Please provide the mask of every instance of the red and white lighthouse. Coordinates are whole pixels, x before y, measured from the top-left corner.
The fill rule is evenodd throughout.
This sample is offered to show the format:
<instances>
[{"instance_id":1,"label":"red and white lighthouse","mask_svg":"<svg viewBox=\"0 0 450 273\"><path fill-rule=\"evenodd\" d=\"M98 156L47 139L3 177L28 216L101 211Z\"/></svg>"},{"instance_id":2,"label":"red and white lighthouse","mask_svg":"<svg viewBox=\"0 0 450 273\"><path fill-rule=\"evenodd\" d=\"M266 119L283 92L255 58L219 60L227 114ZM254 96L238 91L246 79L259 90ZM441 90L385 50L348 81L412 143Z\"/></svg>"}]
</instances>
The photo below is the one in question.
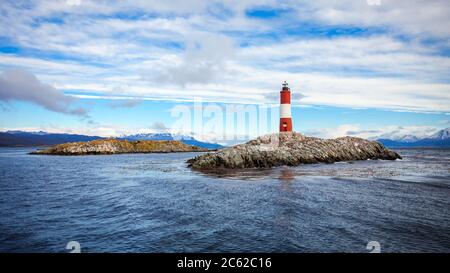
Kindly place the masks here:
<instances>
[{"instance_id":1,"label":"red and white lighthouse","mask_svg":"<svg viewBox=\"0 0 450 273\"><path fill-rule=\"evenodd\" d=\"M292 130L291 106L291 93L287 83L286 81L281 85L283 86L281 91L280 92L280 132L291 132Z\"/></svg>"}]
</instances>

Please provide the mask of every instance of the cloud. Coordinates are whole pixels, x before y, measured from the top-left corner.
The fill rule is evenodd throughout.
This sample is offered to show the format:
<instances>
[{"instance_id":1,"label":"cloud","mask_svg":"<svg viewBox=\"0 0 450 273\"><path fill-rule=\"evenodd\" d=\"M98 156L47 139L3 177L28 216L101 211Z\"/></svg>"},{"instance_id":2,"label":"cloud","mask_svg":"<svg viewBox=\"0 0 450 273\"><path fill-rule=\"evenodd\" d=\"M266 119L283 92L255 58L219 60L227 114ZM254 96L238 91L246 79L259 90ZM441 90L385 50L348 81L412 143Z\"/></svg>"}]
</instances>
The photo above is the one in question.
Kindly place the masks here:
<instances>
[{"instance_id":1,"label":"cloud","mask_svg":"<svg viewBox=\"0 0 450 273\"><path fill-rule=\"evenodd\" d=\"M144 101L140 99L124 99L126 100L114 101L110 103L110 107L114 109L121 108L131 108L135 107L139 105Z\"/></svg>"},{"instance_id":2,"label":"cloud","mask_svg":"<svg viewBox=\"0 0 450 273\"><path fill-rule=\"evenodd\" d=\"M159 83L174 84L182 86L199 83L206 84L219 79L230 73L227 66L227 61L233 57L235 50L232 39L222 35L202 34L190 34L185 40L186 49L181 57L175 58L170 62L165 63L160 66L163 69L155 76L144 76L144 79Z\"/></svg>"},{"instance_id":3,"label":"cloud","mask_svg":"<svg viewBox=\"0 0 450 273\"><path fill-rule=\"evenodd\" d=\"M67 114L82 116L87 116L87 110L83 108L70 108L76 99L70 96L64 94L50 85L41 82L32 74L20 69L6 69L0 76L0 100L7 102L12 100L27 101L37 104L51 111Z\"/></svg>"},{"instance_id":4,"label":"cloud","mask_svg":"<svg viewBox=\"0 0 450 273\"><path fill-rule=\"evenodd\" d=\"M411 136L415 136L416 137L421 138L429 136L439 130L440 129L433 126L390 126L385 128L384 128L382 133L372 137L372 138L381 139L401 139L405 137Z\"/></svg>"},{"instance_id":5,"label":"cloud","mask_svg":"<svg viewBox=\"0 0 450 273\"><path fill-rule=\"evenodd\" d=\"M15 19L11 22L32 18L50 18L63 14L67 17L75 19L90 16L111 17L116 14L155 14L165 18L171 16L177 18L189 18L189 22L197 23L200 28L208 28L218 32L240 30L255 31L272 28L260 21L247 18L246 11L261 7L270 12L281 9L290 11L289 17L275 17L276 27L286 28L304 22L326 25L342 25L346 26L386 28L391 31L409 35L418 35L449 38L450 32L448 26L450 22L449 14L450 10L447 0L435 0L431 1L417 0L362 0L358 1L352 0L331 1L327 0L307 1L243 0L219 1L196 0L186 1L155 1L139 0L105 1L92 0L40 1L36 0L26 5L18 4L14 1L2 5L2 9L6 10L5 19ZM220 7L219 12L221 16L217 16L217 7ZM224 18L223 14L228 14Z\"/></svg>"},{"instance_id":6,"label":"cloud","mask_svg":"<svg viewBox=\"0 0 450 273\"><path fill-rule=\"evenodd\" d=\"M439 121L439 124L448 125L446 126L450 125L450 119L446 120L443 120Z\"/></svg>"},{"instance_id":7,"label":"cloud","mask_svg":"<svg viewBox=\"0 0 450 273\"><path fill-rule=\"evenodd\" d=\"M361 129L359 127L358 125L350 124L344 124L334 128L320 128L304 132L307 135L324 138L334 138L351 135L349 133L349 132L353 132Z\"/></svg>"},{"instance_id":8,"label":"cloud","mask_svg":"<svg viewBox=\"0 0 450 273\"><path fill-rule=\"evenodd\" d=\"M365 1L344 0L336 1L318 0L320 1L311 1L307 4L301 3L294 3L298 16L302 16L308 20L313 20L332 25L351 25L361 27L383 27L395 32L414 36L427 37L435 37L448 38L450 35L450 29L444 26L450 25L450 7L447 0L440 0L428 1L418 0L414 1L406 0L387 0L379 1L380 5L370 5Z\"/></svg>"},{"instance_id":9,"label":"cloud","mask_svg":"<svg viewBox=\"0 0 450 273\"><path fill-rule=\"evenodd\" d=\"M280 99L280 95L279 92L271 92L264 95L266 102L266 103L273 104L278 104ZM301 99L302 101L306 96L303 94L297 91L292 91L291 94L291 104L293 105L297 105L301 103ZM280 85L280 89L281 91L281 87Z\"/></svg>"},{"instance_id":10,"label":"cloud","mask_svg":"<svg viewBox=\"0 0 450 273\"><path fill-rule=\"evenodd\" d=\"M351 136L364 138L369 139L401 139L410 136L414 136L419 138L428 136L437 131L441 129L433 126L402 126L394 125L377 128L368 130L366 129L362 129L359 124L343 124L339 126L334 128L321 128L304 132L306 135L310 135L318 137L327 138L334 138L346 136Z\"/></svg>"},{"instance_id":11,"label":"cloud","mask_svg":"<svg viewBox=\"0 0 450 273\"><path fill-rule=\"evenodd\" d=\"M449 29L448 5L443 1L426 2L418 1L381 1L381 5L368 5L366 1L254 1L167 1L115 1L111 2L83 0L80 6L69 6L66 1L31 1L29 6L8 2L0 6L0 24L10 26L0 30L0 35L18 47L35 52L34 58L11 54L0 54L0 68L7 68L13 64L36 72L43 82L51 82L54 87L71 94L84 95L143 97L159 100L185 101L197 97L206 101L248 103L266 103L277 97L280 83L288 78L292 83L293 96L302 96L300 102L304 105L324 105L392 109L414 111L450 111L450 59L447 54L450 43L450 35L445 36ZM249 18L245 11L255 7L263 7L268 10L281 8L290 12L288 16L276 17L269 20ZM318 34L297 35L288 33L312 26ZM340 28L355 28L363 34L339 34ZM226 16L217 16L217 7L227 11ZM425 44L419 36L434 37ZM326 34L327 29L338 34L330 38Z\"/></svg>"},{"instance_id":12,"label":"cloud","mask_svg":"<svg viewBox=\"0 0 450 273\"><path fill-rule=\"evenodd\" d=\"M77 6L81 5L82 1L83 0L66 0L67 5L73 6Z\"/></svg>"},{"instance_id":13,"label":"cloud","mask_svg":"<svg viewBox=\"0 0 450 273\"><path fill-rule=\"evenodd\" d=\"M364 134L380 134L384 131L378 130L358 130L356 131L346 131L346 135L352 136L356 136Z\"/></svg>"},{"instance_id":14,"label":"cloud","mask_svg":"<svg viewBox=\"0 0 450 273\"><path fill-rule=\"evenodd\" d=\"M325 105L390 109L418 111L450 111L450 84L444 79L448 79L450 68L450 58L437 55L434 51L422 46L412 49L408 43L397 41L388 37L363 39L357 38L317 39L306 41L296 41L279 44L268 44L235 49L236 53L231 61L226 58L219 62L224 67L223 72L218 66L207 73L201 71L209 66L200 66L188 70L188 62L183 62L183 56L172 53L158 53L154 56L141 55L149 59L140 63L111 63L112 69L87 64L79 65L55 60L42 62L38 60L22 57L0 56L0 65L5 66L13 62L37 71L45 81L54 83L55 87L73 94L94 93L111 96L143 97L168 100L191 100L195 97L201 98L205 101L245 103L267 103L277 97L281 82L288 78L291 82L292 95L302 94L301 105ZM154 76L151 80L139 78L141 73ZM127 88L117 89L119 85ZM200 57L198 63L203 64ZM178 85L186 85L182 89Z\"/></svg>"},{"instance_id":15,"label":"cloud","mask_svg":"<svg viewBox=\"0 0 450 273\"><path fill-rule=\"evenodd\" d=\"M52 133L57 133L78 134L91 136L112 137L118 137L120 136L134 134L134 130L130 130L124 129L118 126L109 125L94 123L92 124L88 124L88 126L83 126L79 127L73 126L69 128L67 127L62 127L51 124L37 127L20 127L4 128L0 128L0 131L14 131L14 130L30 132L38 132L40 131Z\"/></svg>"},{"instance_id":16,"label":"cloud","mask_svg":"<svg viewBox=\"0 0 450 273\"><path fill-rule=\"evenodd\" d=\"M151 127L149 128L158 132L166 132L170 130L170 128L166 127L166 125L164 123L160 122L157 122L153 123Z\"/></svg>"}]
</instances>

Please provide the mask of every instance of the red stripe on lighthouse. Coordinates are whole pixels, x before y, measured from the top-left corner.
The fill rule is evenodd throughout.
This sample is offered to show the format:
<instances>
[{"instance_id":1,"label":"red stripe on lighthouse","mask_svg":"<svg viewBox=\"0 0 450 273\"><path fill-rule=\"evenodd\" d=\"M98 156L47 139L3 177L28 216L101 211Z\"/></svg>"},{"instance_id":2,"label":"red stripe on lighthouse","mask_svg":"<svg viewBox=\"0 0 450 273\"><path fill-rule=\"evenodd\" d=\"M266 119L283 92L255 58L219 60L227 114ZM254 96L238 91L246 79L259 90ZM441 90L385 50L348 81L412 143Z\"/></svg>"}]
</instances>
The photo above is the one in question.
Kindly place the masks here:
<instances>
[{"instance_id":1,"label":"red stripe on lighthouse","mask_svg":"<svg viewBox=\"0 0 450 273\"><path fill-rule=\"evenodd\" d=\"M292 130L291 106L290 104L291 102L291 93L287 83L285 82L281 91L280 92L280 132L291 132Z\"/></svg>"},{"instance_id":2,"label":"red stripe on lighthouse","mask_svg":"<svg viewBox=\"0 0 450 273\"><path fill-rule=\"evenodd\" d=\"M290 118L280 118L280 132L291 132L292 130L292 119Z\"/></svg>"},{"instance_id":3,"label":"red stripe on lighthouse","mask_svg":"<svg viewBox=\"0 0 450 273\"><path fill-rule=\"evenodd\" d=\"M280 103L283 104L290 104L291 102L291 98L290 98L291 96L290 91L284 90L283 89L280 93Z\"/></svg>"}]
</instances>

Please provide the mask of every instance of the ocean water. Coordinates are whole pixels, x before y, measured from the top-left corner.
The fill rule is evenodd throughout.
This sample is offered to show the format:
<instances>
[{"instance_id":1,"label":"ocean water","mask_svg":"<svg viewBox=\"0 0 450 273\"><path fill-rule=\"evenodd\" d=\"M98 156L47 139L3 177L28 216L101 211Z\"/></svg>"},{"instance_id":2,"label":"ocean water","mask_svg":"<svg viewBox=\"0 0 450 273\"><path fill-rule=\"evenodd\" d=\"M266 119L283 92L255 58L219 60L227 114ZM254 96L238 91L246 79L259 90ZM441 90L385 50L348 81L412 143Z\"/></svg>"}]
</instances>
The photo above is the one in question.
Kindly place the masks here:
<instances>
[{"instance_id":1,"label":"ocean water","mask_svg":"<svg viewBox=\"0 0 450 273\"><path fill-rule=\"evenodd\" d=\"M29 155L33 148L0 148L0 252L68 252L65 247L70 240L79 242L82 252L370 252L366 248L369 241L378 241L382 252L450 252L450 150L397 150L405 159L394 161L368 161L283 167L266 170L251 170L222 173L201 173L187 169L185 161L197 154L192 153L79 156L74 157Z\"/></svg>"}]
</instances>

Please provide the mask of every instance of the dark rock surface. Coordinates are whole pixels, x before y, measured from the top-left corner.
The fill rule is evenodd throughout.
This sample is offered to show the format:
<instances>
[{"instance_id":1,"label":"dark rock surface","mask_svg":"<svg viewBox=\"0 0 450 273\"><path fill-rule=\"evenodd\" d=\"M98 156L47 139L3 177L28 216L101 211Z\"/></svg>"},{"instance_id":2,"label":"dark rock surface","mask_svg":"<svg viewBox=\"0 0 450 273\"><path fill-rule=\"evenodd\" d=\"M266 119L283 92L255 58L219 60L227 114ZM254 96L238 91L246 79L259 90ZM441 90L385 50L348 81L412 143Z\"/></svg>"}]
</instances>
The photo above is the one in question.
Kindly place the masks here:
<instances>
[{"instance_id":1,"label":"dark rock surface","mask_svg":"<svg viewBox=\"0 0 450 273\"><path fill-rule=\"evenodd\" d=\"M323 139L312 137L307 137L299 133L291 132L283 132L259 137L246 143L227 148L222 149L216 152L207 153L188 160L189 166L194 169L237 168L264 168L284 165L293 166L302 164L317 163L321 162L330 163L341 161L349 161L373 159L394 160L402 157L395 152L387 149L381 144L377 142L354 137L342 137L334 139Z\"/></svg>"}]
</instances>

